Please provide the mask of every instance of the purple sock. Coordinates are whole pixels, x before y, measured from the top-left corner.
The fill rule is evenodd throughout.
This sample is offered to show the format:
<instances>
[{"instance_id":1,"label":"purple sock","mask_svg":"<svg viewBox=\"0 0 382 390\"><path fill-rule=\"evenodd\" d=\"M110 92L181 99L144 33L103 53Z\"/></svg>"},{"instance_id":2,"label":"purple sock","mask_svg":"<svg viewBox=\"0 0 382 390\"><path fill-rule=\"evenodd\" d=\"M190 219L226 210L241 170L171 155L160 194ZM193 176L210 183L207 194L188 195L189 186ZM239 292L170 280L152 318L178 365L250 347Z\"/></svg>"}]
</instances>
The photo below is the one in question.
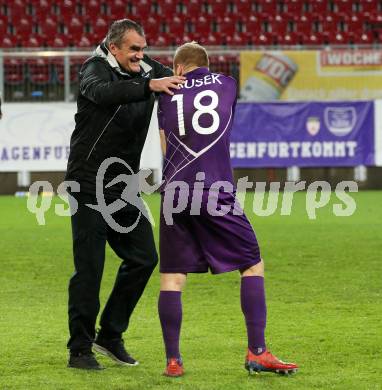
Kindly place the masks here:
<instances>
[{"instance_id":1,"label":"purple sock","mask_svg":"<svg viewBox=\"0 0 382 390\"><path fill-rule=\"evenodd\" d=\"M266 325L266 305L265 301L264 278L259 276L247 276L241 278L241 305L243 313L245 317L248 339L248 348L255 354L260 354L266 349L265 338L264 334Z\"/></svg>"},{"instance_id":2,"label":"purple sock","mask_svg":"<svg viewBox=\"0 0 382 390\"><path fill-rule=\"evenodd\" d=\"M179 345L179 341L182 318L182 314L181 291L160 291L158 303L158 309L166 352L167 358L180 358Z\"/></svg>"}]
</instances>

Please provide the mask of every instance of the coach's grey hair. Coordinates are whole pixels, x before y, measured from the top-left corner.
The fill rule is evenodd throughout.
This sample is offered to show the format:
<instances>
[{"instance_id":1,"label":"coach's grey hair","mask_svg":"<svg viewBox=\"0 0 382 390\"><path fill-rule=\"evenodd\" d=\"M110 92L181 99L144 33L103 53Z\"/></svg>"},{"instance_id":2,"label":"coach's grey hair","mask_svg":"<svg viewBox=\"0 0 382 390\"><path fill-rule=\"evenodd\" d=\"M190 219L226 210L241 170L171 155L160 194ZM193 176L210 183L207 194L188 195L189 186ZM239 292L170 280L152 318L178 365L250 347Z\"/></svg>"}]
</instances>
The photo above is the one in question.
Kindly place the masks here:
<instances>
[{"instance_id":1,"label":"coach's grey hair","mask_svg":"<svg viewBox=\"0 0 382 390\"><path fill-rule=\"evenodd\" d=\"M113 22L109 29L107 34L105 43L108 48L111 43L114 43L117 47L121 46L124 34L127 30L132 30L136 31L139 35L144 36L144 31L142 26L132 20L128 19L121 19Z\"/></svg>"}]
</instances>

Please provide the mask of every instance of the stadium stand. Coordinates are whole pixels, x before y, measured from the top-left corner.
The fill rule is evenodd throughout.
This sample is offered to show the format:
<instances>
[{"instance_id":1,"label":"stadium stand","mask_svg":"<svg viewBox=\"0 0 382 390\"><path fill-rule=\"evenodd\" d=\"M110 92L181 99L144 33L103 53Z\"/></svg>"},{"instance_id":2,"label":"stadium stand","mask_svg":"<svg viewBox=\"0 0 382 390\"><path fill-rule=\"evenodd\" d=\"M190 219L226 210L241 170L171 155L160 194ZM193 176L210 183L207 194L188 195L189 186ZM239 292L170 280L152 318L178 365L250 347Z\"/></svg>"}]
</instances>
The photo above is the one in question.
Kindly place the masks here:
<instances>
[{"instance_id":1,"label":"stadium stand","mask_svg":"<svg viewBox=\"0 0 382 390\"><path fill-rule=\"evenodd\" d=\"M279 44L286 45L359 44L367 44L380 43L382 26L382 0L362 0L357 1L343 0L332 1L326 0L307 1L301 0L266 0L260 1L240 0L236 1L220 0L204 1L200 0L182 1L167 0L128 2L121 0L112 0L108 1L94 0L79 1L73 0L15 0L10 2L4 0L0 1L0 35L8 38L19 47L36 47L36 42L43 47L62 47L60 40L54 40L54 34L65 34L67 38L63 43L75 48L80 41L85 42L89 41L91 47L97 44L104 34L111 21L119 18L128 17L141 21L146 26L148 39L151 45L176 45L180 37L189 38L189 32L201 37L212 36L210 41L217 45L241 46ZM1 47L9 48L9 39L0 41ZM243 31L252 34L252 39L242 35ZM30 34L35 34L35 40L30 40ZM174 15L163 20L163 15Z\"/></svg>"},{"instance_id":2,"label":"stadium stand","mask_svg":"<svg viewBox=\"0 0 382 390\"><path fill-rule=\"evenodd\" d=\"M193 39L208 46L243 48L303 46L312 47L327 45L372 45L382 43L382 0L317 0L313 1L299 0L188 0L127 1L123 0L16 0L12 1L0 0L0 49L63 49L88 51L102 41L111 22L120 18L129 17L141 22L144 26L149 46L160 49L169 48ZM5 97L10 101L28 99L28 93L22 88L23 84L50 85L55 92L43 94L37 98L52 100L63 95L56 86L64 84L64 64L62 59L55 58L45 59L46 66L15 57L4 62ZM211 68L216 71L222 71L238 77L239 55L223 55L211 56ZM77 59L71 58L70 81L74 91L78 70ZM171 58L164 58L165 63L171 64Z\"/></svg>"}]
</instances>

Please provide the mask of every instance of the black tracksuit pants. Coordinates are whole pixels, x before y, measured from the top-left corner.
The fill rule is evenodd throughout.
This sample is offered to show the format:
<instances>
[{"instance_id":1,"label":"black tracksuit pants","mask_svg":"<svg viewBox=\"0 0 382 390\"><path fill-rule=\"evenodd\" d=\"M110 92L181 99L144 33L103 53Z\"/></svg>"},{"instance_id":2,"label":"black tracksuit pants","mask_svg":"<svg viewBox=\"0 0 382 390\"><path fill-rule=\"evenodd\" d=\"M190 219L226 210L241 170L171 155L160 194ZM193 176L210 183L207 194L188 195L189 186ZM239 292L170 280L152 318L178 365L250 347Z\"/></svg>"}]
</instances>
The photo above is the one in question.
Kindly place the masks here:
<instances>
[{"instance_id":1,"label":"black tracksuit pants","mask_svg":"<svg viewBox=\"0 0 382 390\"><path fill-rule=\"evenodd\" d=\"M119 233L110 228L99 211L89 208L85 204L97 204L95 196L82 193L73 194L78 202L78 211L71 217L72 225L73 248L75 271L69 282L69 306L68 310L70 338L68 342L68 348L73 352L90 351L95 335L96 319L100 309L99 294L105 259L105 247L107 242L114 251L122 260L113 289L101 316L100 323L102 334L110 338L119 338L128 326L130 317L158 261L151 225L145 217L141 216L136 227L130 233ZM128 204L125 208L111 215L122 226L127 227L132 226L137 219L139 211L136 207Z\"/></svg>"}]
</instances>

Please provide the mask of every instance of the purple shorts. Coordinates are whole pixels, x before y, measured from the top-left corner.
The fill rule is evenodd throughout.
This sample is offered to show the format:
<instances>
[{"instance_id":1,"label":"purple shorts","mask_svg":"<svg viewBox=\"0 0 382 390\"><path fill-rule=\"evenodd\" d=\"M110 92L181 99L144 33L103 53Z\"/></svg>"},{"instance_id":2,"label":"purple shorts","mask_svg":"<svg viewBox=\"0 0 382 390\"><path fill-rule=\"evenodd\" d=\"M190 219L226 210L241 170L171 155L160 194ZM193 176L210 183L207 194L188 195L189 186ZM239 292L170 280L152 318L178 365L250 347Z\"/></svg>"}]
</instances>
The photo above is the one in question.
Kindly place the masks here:
<instances>
[{"instance_id":1,"label":"purple shorts","mask_svg":"<svg viewBox=\"0 0 382 390\"><path fill-rule=\"evenodd\" d=\"M218 211L221 206L226 207L232 206L230 212L222 216L211 215L207 208L209 190L203 190L200 215L190 215L191 205L190 199L184 211L172 215L173 221L172 225L167 224L164 215L164 194L162 194L160 229L160 273L201 273L206 272L210 269L213 274L217 274L237 270L245 270L261 261L259 246L254 232L248 220L244 214L234 215L233 211L235 202L234 194L224 192L214 193ZM174 204L176 205L179 197L175 195Z\"/></svg>"}]
</instances>

